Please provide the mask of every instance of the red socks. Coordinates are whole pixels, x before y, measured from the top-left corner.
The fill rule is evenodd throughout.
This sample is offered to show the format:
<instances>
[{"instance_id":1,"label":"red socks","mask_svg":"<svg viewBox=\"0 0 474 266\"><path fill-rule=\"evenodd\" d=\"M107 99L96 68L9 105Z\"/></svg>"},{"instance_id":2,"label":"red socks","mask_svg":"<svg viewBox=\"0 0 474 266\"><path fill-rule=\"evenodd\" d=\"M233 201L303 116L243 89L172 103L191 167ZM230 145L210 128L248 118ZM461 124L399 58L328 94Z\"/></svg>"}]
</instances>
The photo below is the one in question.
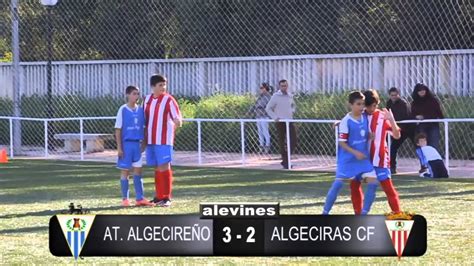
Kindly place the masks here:
<instances>
[{"instance_id":1,"label":"red socks","mask_svg":"<svg viewBox=\"0 0 474 266\"><path fill-rule=\"evenodd\" d=\"M363 205L363 193L360 181L353 179L352 179L350 184L351 194L351 198L355 214L360 215L362 211Z\"/></svg>"},{"instance_id":2,"label":"red socks","mask_svg":"<svg viewBox=\"0 0 474 266\"><path fill-rule=\"evenodd\" d=\"M171 199L172 185L172 181L173 179L171 170L160 171L156 170L155 173L155 189L156 197L160 200L167 199Z\"/></svg>"},{"instance_id":3,"label":"red socks","mask_svg":"<svg viewBox=\"0 0 474 266\"><path fill-rule=\"evenodd\" d=\"M392 210L392 212L397 213L401 212L400 208L400 204L399 197L398 193L394 187L391 179L388 179L381 182L380 181L381 186L385 193L387 197L389 205Z\"/></svg>"},{"instance_id":4,"label":"red socks","mask_svg":"<svg viewBox=\"0 0 474 266\"><path fill-rule=\"evenodd\" d=\"M159 198L159 186L160 172L157 170L155 170L155 174L154 178L155 182L155 196L158 200Z\"/></svg>"}]
</instances>

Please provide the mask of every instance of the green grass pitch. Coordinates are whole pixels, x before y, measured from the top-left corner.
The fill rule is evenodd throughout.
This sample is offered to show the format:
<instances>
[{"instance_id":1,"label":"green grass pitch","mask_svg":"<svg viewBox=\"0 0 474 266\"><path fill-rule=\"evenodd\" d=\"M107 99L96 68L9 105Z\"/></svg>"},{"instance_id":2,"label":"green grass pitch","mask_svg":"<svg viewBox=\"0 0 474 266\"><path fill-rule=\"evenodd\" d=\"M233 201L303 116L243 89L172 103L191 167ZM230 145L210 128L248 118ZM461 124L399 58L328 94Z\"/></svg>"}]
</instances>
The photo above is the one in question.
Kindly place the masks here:
<instances>
[{"instance_id":1,"label":"green grass pitch","mask_svg":"<svg viewBox=\"0 0 474 266\"><path fill-rule=\"evenodd\" d=\"M320 214L326 193L333 179L332 174L327 173L207 168L175 167L174 199L172 208L120 208L119 174L112 164L102 163L30 160L14 160L7 164L0 165L0 264L34 263L39 264L73 263L73 257L62 258L51 256L48 247L48 222L51 216L66 208L70 202L81 204L96 214L169 214L198 213L200 202L217 202L228 201L239 202L280 201L282 214ZM425 180L418 177L394 176L394 182L401 196L402 208L425 216L428 222L428 251L423 257L402 257L401 264L469 264L473 262L474 244L474 179ZM396 257L278 257L122 257L89 257L78 261L79 264L157 263L178 264L296 264L332 264L347 263L398 264ZM333 213L344 214L353 213L347 184L334 206ZM380 214L390 211L384 194L379 189L372 213ZM153 189L152 170L146 167L144 178L146 195L151 197ZM131 185L131 198L135 194Z\"/></svg>"}]
</instances>

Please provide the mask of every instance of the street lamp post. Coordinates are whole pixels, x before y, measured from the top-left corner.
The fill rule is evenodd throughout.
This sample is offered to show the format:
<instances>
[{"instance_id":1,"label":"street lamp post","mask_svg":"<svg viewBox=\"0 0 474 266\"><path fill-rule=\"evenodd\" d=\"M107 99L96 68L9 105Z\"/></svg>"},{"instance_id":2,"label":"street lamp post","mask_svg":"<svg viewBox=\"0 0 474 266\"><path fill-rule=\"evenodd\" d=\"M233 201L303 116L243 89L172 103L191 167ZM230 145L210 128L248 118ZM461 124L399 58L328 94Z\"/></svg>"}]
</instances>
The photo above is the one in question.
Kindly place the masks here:
<instances>
[{"instance_id":1,"label":"street lamp post","mask_svg":"<svg viewBox=\"0 0 474 266\"><path fill-rule=\"evenodd\" d=\"M19 33L19 25L20 21L18 7L18 0L12 0L11 3L12 25L12 41L13 63L13 67L12 76L13 84L12 84L14 92L13 98L14 108L14 117L21 117L21 105L20 80L20 56ZM21 153L21 141L22 137L21 132L21 120L13 120L13 137L14 135L13 144L13 153L17 154ZM10 156L14 156L11 153Z\"/></svg>"},{"instance_id":2,"label":"street lamp post","mask_svg":"<svg viewBox=\"0 0 474 266\"><path fill-rule=\"evenodd\" d=\"M52 23L53 7L57 4L58 0L41 0L41 4L46 7L47 13L46 19L47 33L47 108L47 114L48 118L52 118L53 116L52 89L52 65L53 49L52 45L53 37L53 27ZM47 138L48 144L49 149L54 148L52 136L53 132L52 124L48 122L48 134Z\"/></svg>"}]
</instances>

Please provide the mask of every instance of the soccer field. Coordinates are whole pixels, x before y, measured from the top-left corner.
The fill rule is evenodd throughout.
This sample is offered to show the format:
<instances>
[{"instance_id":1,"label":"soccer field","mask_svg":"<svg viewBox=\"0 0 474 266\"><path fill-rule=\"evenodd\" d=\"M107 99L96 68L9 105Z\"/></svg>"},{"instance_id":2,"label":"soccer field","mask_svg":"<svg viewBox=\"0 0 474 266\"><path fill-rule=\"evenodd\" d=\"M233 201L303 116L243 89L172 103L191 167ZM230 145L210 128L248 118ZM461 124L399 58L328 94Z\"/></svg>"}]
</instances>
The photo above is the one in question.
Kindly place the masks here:
<instances>
[{"instance_id":1,"label":"soccer field","mask_svg":"<svg viewBox=\"0 0 474 266\"><path fill-rule=\"evenodd\" d=\"M51 255L48 248L48 224L50 217L66 208L70 202L81 204L95 214L171 214L198 213L200 202L211 202L228 201L239 202L280 201L282 214L321 214L324 198L332 180L332 174L324 173L237 169L175 167L175 185L173 206L169 208L121 208L118 172L112 164L84 162L48 161L38 160L15 160L0 166L0 264L25 263L73 263L73 257L58 258ZM407 264L472 263L474 248L474 218L474 179L425 180L417 177L395 176L394 182L401 196L402 208L423 215L428 220L428 251L423 257L402 257L402 263ZM309 264L362 263L396 263L396 257L377 257L369 258L347 257L281 257L277 258L249 257L117 257L110 258L88 257L78 263L165 263L188 264L278 264L301 263ZM342 214L352 214L349 192L346 186L333 209L333 213ZM389 211L384 192L378 191L372 214L380 214ZM148 167L144 173L145 191L146 195L151 198L153 187L152 171ZM131 197L135 196L131 188Z\"/></svg>"}]
</instances>

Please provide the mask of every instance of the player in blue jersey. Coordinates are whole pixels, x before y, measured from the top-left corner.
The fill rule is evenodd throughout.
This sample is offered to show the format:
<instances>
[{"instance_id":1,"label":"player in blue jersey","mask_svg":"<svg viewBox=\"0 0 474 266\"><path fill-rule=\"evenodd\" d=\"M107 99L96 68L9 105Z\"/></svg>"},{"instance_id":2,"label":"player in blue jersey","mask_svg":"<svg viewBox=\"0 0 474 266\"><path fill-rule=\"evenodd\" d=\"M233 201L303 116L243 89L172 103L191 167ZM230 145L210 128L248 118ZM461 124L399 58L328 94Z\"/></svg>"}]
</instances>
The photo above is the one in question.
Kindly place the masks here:
<instances>
[{"instance_id":1,"label":"player in blue jersey","mask_svg":"<svg viewBox=\"0 0 474 266\"><path fill-rule=\"evenodd\" d=\"M144 138L144 113L143 108L137 105L140 94L139 89L133 85L126 88L127 103L121 106L118 111L115 126L115 136L117 144L117 153L118 155L117 168L121 170L121 179L120 179L122 198L122 206L126 207L130 206L129 195L129 170L133 167L133 180L136 196L136 206L154 206L154 203L150 203L144 196L144 191L142 179L142 168L141 143Z\"/></svg>"},{"instance_id":2,"label":"player in blue jersey","mask_svg":"<svg viewBox=\"0 0 474 266\"><path fill-rule=\"evenodd\" d=\"M348 101L350 105L351 111L341 121L338 126L338 146L337 167L335 179L331 187L328 192L323 210L323 214L328 215L343 185L343 181L349 181L357 176L374 179L375 175L372 164L369 160L369 154L368 143L370 135L370 131L368 125L367 115L363 113L364 105L364 96L360 91L355 91L350 93Z\"/></svg>"}]
</instances>

